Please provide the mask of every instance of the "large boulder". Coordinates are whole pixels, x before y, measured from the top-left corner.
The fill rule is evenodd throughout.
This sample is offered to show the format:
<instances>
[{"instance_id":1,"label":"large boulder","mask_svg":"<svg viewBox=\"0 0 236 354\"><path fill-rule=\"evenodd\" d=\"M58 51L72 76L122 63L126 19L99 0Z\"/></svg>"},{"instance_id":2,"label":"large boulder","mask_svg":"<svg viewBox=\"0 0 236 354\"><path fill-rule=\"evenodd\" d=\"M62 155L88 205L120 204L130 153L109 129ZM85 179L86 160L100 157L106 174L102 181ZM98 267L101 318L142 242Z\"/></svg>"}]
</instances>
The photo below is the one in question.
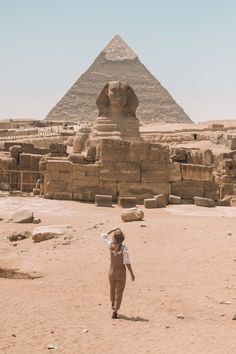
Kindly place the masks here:
<instances>
[{"instance_id":1,"label":"large boulder","mask_svg":"<svg viewBox=\"0 0 236 354\"><path fill-rule=\"evenodd\" d=\"M143 219L144 217L144 213L140 208L137 207L133 208L127 209L121 213L121 218L124 222L135 221L139 221Z\"/></svg>"}]
</instances>

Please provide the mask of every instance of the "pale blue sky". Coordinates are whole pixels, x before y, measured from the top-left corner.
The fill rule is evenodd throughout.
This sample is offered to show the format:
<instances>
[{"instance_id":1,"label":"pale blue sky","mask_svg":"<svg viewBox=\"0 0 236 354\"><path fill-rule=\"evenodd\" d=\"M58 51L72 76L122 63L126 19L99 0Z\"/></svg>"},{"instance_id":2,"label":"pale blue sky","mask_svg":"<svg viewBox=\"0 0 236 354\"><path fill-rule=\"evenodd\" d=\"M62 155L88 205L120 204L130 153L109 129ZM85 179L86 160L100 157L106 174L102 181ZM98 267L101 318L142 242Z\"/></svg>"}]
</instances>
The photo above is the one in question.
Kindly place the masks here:
<instances>
[{"instance_id":1,"label":"pale blue sky","mask_svg":"<svg viewBox=\"0 0 236 354\"><path fill-rule=\"evenodd\" d=\"M148 0L144 1L132 0L109 1L103 0L0 0L0 118L11 118L28 117L38 119L44 117L69 88L89 66L114 35L119 34L136 53L145 65L171 94L195 122L213 119L236 119L236 1L232 0L165 0Z\"/></svg>"}]
</instances>

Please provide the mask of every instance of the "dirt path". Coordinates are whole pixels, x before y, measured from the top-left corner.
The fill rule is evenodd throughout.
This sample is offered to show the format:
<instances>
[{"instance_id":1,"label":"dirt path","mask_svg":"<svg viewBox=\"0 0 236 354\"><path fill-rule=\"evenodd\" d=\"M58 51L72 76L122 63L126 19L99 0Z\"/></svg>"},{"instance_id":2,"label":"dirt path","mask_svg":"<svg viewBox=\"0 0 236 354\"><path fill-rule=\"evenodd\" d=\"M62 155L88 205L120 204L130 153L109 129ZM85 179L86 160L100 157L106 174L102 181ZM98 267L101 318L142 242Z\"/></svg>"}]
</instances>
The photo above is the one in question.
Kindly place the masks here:
<instances>
[{"instance_id":1,"label":"dirt path","mask_svg":"<svg viewBox=\"0 0 236 354\"><path fill-rule=\"evenodd\" d=\"M120 218L121 209L117 207L111 208L98 208L90 204L18 197L18 198L0 198L1 217L5 220L0 222L1 233L0 240L1 262L18 266L24 271L42 272L45 277L33 280L0 278L0 307L1 311L0 324L0 353L13 354L41 354L50 352L70 354L99 354L104 353L125 354L172 354L176 353L201 354L213 353L221 354L234 353L236 345L236 321L231 320L236 312L236 208L220 208L208 209L192 206L170 207L163 209L145 210L145 221L123 224ZM128 278L119 320L111 320L107 273L109 265L109 253L100 241L99 234L114 226L122 227L126 235L126 244L129 248L133 267L136 277L135 284ZM15 247L5 238L14 230L32 230L33 225L18 225L4 222L13 212L21 208L35 210L35 216L42 218L42 225L59 224L68 224L72 226L68 235L40 243L33 243L30 239L19 241ZM50 350L47 347L49 343L55 343L59 348ZM183 320L176 318L179 313L185 315ZM219 304L223 301L230 304Z\"/></svg>"}]
</instances>

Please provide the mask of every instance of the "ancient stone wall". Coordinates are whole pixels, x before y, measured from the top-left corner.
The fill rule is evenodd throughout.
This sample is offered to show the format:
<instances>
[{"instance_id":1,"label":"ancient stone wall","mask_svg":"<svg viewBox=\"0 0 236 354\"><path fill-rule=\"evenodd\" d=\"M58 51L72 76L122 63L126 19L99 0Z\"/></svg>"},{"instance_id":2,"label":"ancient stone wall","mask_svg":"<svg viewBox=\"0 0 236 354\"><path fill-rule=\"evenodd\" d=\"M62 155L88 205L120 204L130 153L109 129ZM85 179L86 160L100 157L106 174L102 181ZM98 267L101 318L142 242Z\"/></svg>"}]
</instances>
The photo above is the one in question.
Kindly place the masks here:
<instances>
[{"instance_id":1,"label":"ancient stone wall","mask_svg":"<svg viewBox=\"0 0 236 354\"><path fill-rule=\"evenodd\" d=\"M195 196L206 197L210 196L217 201L218 197L218 190L214 179L212 166L181 163L171 161L169 148L160 144L144 143L137 143L133 142L104 139L97 147L96 163L90 164L75 164L67 159L61 160L48 159L46 171L46 198L65 199L87 201L94 201L96 194L103 194L112 195L114 201L120 196L135 196L140 202L145 198L150 198L157 194L174 194L186 199L191 199Z\"/></svg>"}]
</instances>

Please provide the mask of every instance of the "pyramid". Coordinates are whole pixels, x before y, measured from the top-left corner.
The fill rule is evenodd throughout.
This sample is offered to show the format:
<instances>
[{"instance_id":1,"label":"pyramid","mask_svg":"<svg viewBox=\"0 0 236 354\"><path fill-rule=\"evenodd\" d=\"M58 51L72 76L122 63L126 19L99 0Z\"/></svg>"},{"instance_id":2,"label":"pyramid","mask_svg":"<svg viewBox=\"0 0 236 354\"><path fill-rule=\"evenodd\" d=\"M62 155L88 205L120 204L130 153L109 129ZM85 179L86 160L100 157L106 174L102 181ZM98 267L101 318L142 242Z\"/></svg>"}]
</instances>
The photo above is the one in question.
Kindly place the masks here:
<instances>
[{"instance_id":1,"label":"pyramid","mask_svg":"<svg viewBox=\"0 0 236 354\"><path fill-rule=\"evenodd\" d=\"M97 97L106 83L110 81L114 81L118 80L126 82L133 88L139 100L139 107L137 111L137 116L141 122L146 123L160 122L161 123L192 123L192 121L180 106L179 106L168 92L140 61L138 57L120 36L116 35L97 57L93 63L86 72L79 77L79 78L57 104L51 110L46 116L45 120L63 120L68 122L73 121L94 121L98 114L95 102Z\"/></svg>"}]
</instances>

